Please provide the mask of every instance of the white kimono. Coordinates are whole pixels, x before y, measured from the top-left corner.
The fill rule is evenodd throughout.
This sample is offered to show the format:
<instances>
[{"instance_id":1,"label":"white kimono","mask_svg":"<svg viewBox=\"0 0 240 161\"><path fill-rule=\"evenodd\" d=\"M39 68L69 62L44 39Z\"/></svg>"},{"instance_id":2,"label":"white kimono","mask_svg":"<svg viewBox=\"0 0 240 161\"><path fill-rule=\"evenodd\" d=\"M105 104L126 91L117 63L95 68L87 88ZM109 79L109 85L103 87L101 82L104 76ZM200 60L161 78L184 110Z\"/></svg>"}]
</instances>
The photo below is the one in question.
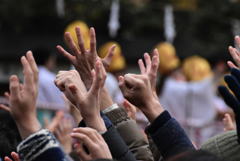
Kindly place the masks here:
<instances>
[{"instance_id":1,"label":"white kimono","mask_svg":"<svg viewBox=\"0 0 240 161\"><path fill-rule=\"evenodd\" d=\"M37 101L38 106L48 109L60 110L64 110L66 107L65 102L63 97L63 93L55 86L54 81L56 77L56 75L43 66L39 66L39 92L38 96Z\"/></svg>"},{"instance_id":2,"label":"white kimono","mask_svg":"<svg viewBox=\"0 0 240 161\"><path fill-rule=\"evenodd\" d=\"M197 146L207 139L213 135L214 131L211 130L214 125L214 119L216 115L216 111L214 107L214 100L215 96L214 83L212 78L208 78L198 82L180 82L173 79L172 78L168 78L165 83L164 88L163 86L163 91L160 97L160 101L164 108L169 111L174 118L178 120L185 130L191 139Z\"/></svg>"}]
</instances>

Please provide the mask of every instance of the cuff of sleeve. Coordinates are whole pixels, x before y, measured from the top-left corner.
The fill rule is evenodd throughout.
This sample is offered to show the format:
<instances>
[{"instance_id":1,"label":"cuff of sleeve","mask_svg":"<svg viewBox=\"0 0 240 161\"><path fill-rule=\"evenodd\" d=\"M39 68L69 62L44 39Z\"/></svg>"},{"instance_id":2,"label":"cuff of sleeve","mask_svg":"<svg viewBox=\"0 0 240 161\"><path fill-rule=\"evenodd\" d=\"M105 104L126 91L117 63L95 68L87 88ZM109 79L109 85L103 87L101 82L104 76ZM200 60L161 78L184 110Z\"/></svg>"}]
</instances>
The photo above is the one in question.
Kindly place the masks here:
<instances>
[{"instance_id":1,"label":"cuff of sleeve","mask_svg":"<svg viewBox=\"0 0 240 161\"><path fill-rule=\"evenodd\" d=\"M109 112L115 109L119 108L118 104L114 103L116 104L114 104L109 107L108 107L102 111L104 114Z\"/></svg>"},{"instance_id":2,"label":"cuff of sleeve","mask_svg":"<svg viewBox=\"0 0 240 161\"><path fill-rule=\"evenodd\" d=\"M145 129L146 133L155 133L159 128L163 126L172 118L168 111L165 111L159 115L146 129L146 131Z\"/></svg>"},{"instance_id":3,"label":"cuff of sleeve","mask_svg":"<svg viewBox=\"0 0 240 161\"><path fill-rule=\"evenodd\" d=\"M109 111L104 113L111 121L115 126L123 121L129 120L130 119L127 114L125 110L121 107L120 108L117 104L117 108L115 108Z\"/></svg>"},{"instance_id":4,"label":"cuff of sleeve","mask_svg":"<svg viewBox=\"0 0 240 161\"><path fill-rule=\"evenodd\" d=\"M102 112L100 112L102 118L104 122L107 129L109 129L112 125L112 123L110 119ZM79 124L78 127L87 127L86 123L85 123L83 119Z\"/></svg>"},{"instance_id":5,"label":"cuff of sleeve","mask_svg":"<svg viewBox=\"0 0 240 161\"><path fill-rule=\"evenodd\" d=\"M33 160L46 151L51 148L61 147L60 146L58 142L51 132L45 129L43 129L31 135L24 140L18 145L17 150L19 154L21 159L30 161Z\"/></svg>"}]
</instances>

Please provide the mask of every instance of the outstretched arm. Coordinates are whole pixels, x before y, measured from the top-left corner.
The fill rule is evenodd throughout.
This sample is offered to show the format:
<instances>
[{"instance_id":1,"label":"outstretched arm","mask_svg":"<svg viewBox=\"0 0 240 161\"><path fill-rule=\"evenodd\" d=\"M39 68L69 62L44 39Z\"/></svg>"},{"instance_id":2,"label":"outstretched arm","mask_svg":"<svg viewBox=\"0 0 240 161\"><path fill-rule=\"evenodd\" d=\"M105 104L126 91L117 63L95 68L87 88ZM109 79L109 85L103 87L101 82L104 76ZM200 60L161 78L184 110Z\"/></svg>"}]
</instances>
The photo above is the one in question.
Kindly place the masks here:
<instances>
[{"instance_id":1,"label":"outstretched arm","mask_svg":"<svg viewBox=\"0 0 240 161\"><path fill-rule=\"evenodd\" d=\"M156 96L154 89L156 80L155 82L156 77L151 77L151 75L155 76L157 71L154 67L148 72L143 72L139 75L133 74L128 74L119 77L119 86L122 91L125 98L131 103L140 109L145 115L151 123L147 130L150 135L165 159L169 157L185 151L190 149L194 149L193 145L181 127L176 120L172 118L168 112L164 110ZM158 54L156 50L156 55L153 56L152 61L157 60ZM143 70L143 67L140 67L142 71L149 71L147 70ZM146 74L151 72L152 70L153 74ZM140 66L144 66L141 62ZM146 62L146 65L151 64Z\"/></svg>"}]
</instances>

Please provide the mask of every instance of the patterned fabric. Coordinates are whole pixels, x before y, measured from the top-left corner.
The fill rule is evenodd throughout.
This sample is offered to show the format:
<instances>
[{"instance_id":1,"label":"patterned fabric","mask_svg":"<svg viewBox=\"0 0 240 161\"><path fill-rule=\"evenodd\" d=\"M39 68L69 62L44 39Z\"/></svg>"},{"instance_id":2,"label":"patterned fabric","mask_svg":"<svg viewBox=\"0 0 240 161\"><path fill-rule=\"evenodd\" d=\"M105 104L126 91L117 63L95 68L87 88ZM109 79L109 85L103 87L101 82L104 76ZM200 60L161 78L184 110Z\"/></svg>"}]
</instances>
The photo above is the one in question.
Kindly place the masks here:
<instances>
[{"instance_id":1,"label":"patterned fabric","mask_svg":"<svg viewBox=\"0 0 240 161\"><path fill-rule=\"evenodd\" d=\"M22 161L48 161L68 161L72 160L66 157L63 151L60 147L60 145L56 139L51 132L45 129L43 129L31 135L26 139L24 140L18 145L17 150L19 154Z\"/></svg>"}]
</instances>

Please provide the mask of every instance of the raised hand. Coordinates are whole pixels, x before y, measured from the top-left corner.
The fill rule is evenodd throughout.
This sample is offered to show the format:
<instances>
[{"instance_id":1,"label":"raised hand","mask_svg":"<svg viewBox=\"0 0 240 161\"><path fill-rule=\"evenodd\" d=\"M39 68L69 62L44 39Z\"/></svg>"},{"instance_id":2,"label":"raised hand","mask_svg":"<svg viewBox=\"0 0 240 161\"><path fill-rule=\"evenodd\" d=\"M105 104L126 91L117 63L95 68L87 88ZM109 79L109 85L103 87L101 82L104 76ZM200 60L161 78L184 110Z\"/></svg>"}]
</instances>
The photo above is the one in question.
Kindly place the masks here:
<instances>
[{"instance_id":1,"label":"raised hand","mask_svg":"<svg viewBox=\"0 0 240 161\"><path fill-rule=\"evenodd\" d=\"M55 81L59 86L63 86L64 84L65 91L64 89L64 93L68 99L74 103L79 110L83 118L83 119L88 126L98 130L99 131L106 131L106 128L100 115L100 98L99 100L101 90L103 88L106 77L106 72L101 61L98 58L95 64L95 70L92 70L91 74L92 74L93 81L89 90L87 92L86 88L80 87L78 87L84 85L79 82L82 82L80 75L76 76L77 72L71 72L63 74L56 79L59 79ZM68 75L66 80L64 75ZM78 84L80 83L81 85Z\"/></svg>"},{"instance_id":2,"label":"raised hand","mask_svg":"<svg viewBox=\"0 0 240 161\"><path fill-rule=\"evenodd\" d=\"M57 75L55 80L55 84L61 91L65 93L65 95L68 99L73 105L77 106L76 98L72 95L69 95L69 94L65 88L66 87L70 85L74 84L78 91L87 92L85 85L83 83L81 78L79 74L76 70L71 70L69 71L59 71L59 73Z\"/></svg>"},{"instance_id":3,"label":"raised hand","mask_svg":"<svg viewBox=\"0 0 240 161\"><path fill-rule=\"evenodd\" d=\"M12 151L11 155L13 159L13 160L6 156L4 159L4 161L20 161L20 158L18 154L19 153L13 152Z\"/></svg>"},{"instance_id":4,"label":"raised hand","mask_svg":"<svg viewBox=\"0 0 240 161\"><path fill-rule=\"evenodd\" d=\"M146 66L145 68L145 66L142 59L139 59L138 62L140 70L142 75L147 75L150 81L151 85L153 91L156 92L156 86L157 76L157 72L159 65L159 54L157 49L154 49L152 56L152 60L150 57L148 53L146 53L144 54L144 58Z\"/></svg>"},{"instance_id":5,"label":"raised hand","mask_svg":"<svg viewBox=\"0 0 240 161\"><path fill-rule=\"evenodd\" d=\"M106 143L102 137L96 130L89 128L75 128L72 133L71 136L78 141L74 145L74 147L76 152L83 161L93 160L98 159L112 159L112 157L109 149ZM88 153L86 150L87 147Z\"/></svg>"},{"instance_id":6,"label":"raised hand","mask_svg":"<svg viewBox=\"0 0 240 161\"><path fill-rule=\"evenodd\" d=\"M70 135L72 131L73 127L72 122L70 119L64 118L60 121L62 122L58 124L55 129L53 133L54 133L54 134L59 141L63 147L65 152L68 154L71 152L72 152L72 139Z\"/></svg>"},{"instance_id":7,"label":"raised hand","mask_svg":"<svg viewBox=\"0 0 240 161\"><path fill-rule=\"evenodd\" d=\"M155 86L157 71L158 54L156 50L153 52L155 53L153 57L153 63L151 63L150 58L148 54L145 54L145 59L147 66L147 68L145 68L142 61L140 59L139 64L142 74L139 75L135 74L126 74L124 77L122 76L119 77L119 86L125 98L131 103L140 109L146 116L151 123L157 116L163 112L163 109L160 104L156 95Z\"/></svg>"},{"instance_id":8,"label":"raised hand","mask_svg":"<svg viewBox=\"0 0 240 161\"><path fill-rule=\"evenodd\" d=\"M76 28L76 33L78 40L78 44L75 44L70 34L71 33L66 32L64 36L66 42L71 51L71 54L64 49L64 48L59 45L57 47L58 51L64 56L74 65L76 69L79 73L87 89L91 87L92 82L91 75L91 70L94 69L95 61L96 63L97 58L101 60L104 66L107 67L110 65L112 57L113 57L115 47L114 45L110 48L108 53L106 57L104 59L100 59L97 54L96 43L96 37L94 28L90 28L90 49L85 49L84 45L84 41L79 27Z\"/></svg>"},{"instance_id":9,"label":"raised hand","mask_svg":"<svg viewBox=\"0 0 240 161\"><path fill-rule=\"evenodd\" d=\"M21 62L23 66L24 81L23 84L20 83L18 77L14 75L10 77L10 94L7 94L7 98L9 99L10 107L8 107L4 105L0 105L0 107L10 112L16 123L22 138L25 138L31 134L39 130L41 127L36 117L36 101L38 93L38 69L34 59L31 51L26 52L26 58L24 55L21 59Z\"/></svg>"},{"instance_id":10,"label":"raised hand","mask_svg":"<svg viewBox=\"0 0 240 161\"><path fill-rule=\"evenodd\" d=\"M240 47L240 37L238 36L235 37L235 42L238 48L238 49L231 46L229 48L229 52L231 56L236 64L236 66L232 61L228 61L227 63L230 68L239 68L240 66L240 53L239 49Z\"/></svg>"}]
</instances>

